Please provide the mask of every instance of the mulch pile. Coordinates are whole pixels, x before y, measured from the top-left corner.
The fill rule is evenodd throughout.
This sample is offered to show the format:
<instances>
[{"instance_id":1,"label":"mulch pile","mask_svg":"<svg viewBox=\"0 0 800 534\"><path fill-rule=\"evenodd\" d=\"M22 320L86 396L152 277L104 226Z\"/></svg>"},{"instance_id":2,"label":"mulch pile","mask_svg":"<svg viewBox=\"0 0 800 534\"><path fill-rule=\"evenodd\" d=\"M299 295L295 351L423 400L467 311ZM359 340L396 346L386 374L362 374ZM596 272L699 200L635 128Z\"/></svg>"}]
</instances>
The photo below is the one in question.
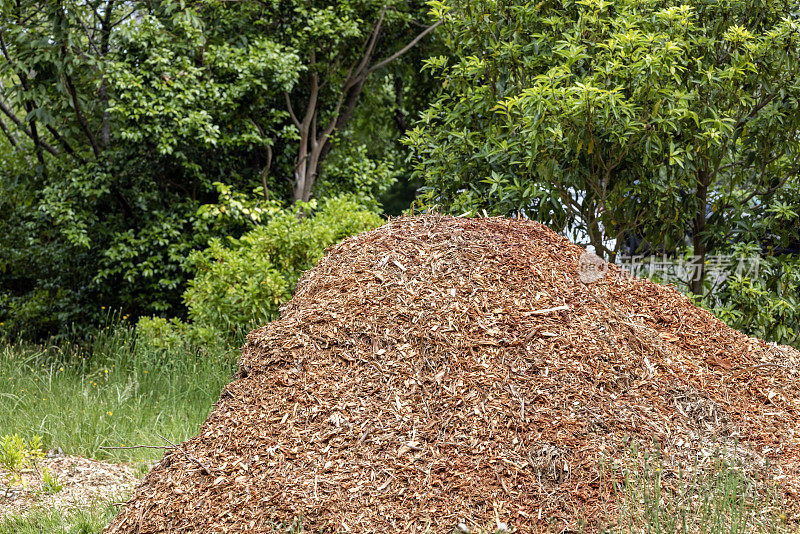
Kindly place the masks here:
<instances>
[{"instance_id":1,"label":"mulch pile","mask_svg":"<svg viewBox=\"0 0 800 534\"><path fill-rule=\"evenodd\" d=\"M226 388L198 435L164 456L106 531L110 533L201 532L266 532L297 520L307 532L452 532L457 527L475 531L502 523L518 532L564 531L587 519L590 529L617 513L613 492L603 481L601 464L630 453L630 443L655 444L672 463L693 462L731 446L756 469L766 470L789 503L800 491L800 352L750 338L730 328L671 288L628 276L619 268L585 256L583 250L539 223L498 218L468 219L428 215L398 219L334 246L316 268L306 273L279 319L249 334L237 377Z\"/></svg>"}]
</instances>

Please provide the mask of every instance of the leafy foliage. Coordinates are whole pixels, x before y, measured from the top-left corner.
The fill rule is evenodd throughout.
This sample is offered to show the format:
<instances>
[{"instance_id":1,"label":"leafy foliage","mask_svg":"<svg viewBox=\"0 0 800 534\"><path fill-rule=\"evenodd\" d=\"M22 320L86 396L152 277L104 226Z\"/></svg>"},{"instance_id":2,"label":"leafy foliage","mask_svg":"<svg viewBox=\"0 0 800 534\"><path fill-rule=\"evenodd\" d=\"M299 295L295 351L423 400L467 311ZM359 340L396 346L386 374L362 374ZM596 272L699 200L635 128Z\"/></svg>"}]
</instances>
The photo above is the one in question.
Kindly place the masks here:
<instances>
[{"instance_id":1,"label":"leafy foliage","mask_svg":"<svg viewBox=\"0 0 800 534\"><path fill-rule=\"evenodd\" d=\"M435 2L459 61L449 66L438 57L428 61L428 68L442 70L443 94L407 139L418 159L417 171L432 189L428 199L455 211L485 209L492 213L525 213L558 226L579 225L602 254L606 242L635 229L672 249L692 227L695 213L716 201L714 217L721 222L739 214L749 193L764 188L774 194L780 185L797 178L800 81L795 78L798 67L798 23L780 1L766 9L756 9L745 1L722 4L613 1L539 2L530 10L512 2L486 17L495 3L481 0L455 3ZM704 179L709 191L699 207L694 193Z\"/></svg>"},{"instance_id":2,"label":"leafy foliage","mask_svg":"<svg viewBox=\"0 0 800 534\"><path fill-rule=\"evenodd\" d=\"M12 486L25 482L21 475L23 469L33 467L35 463L44 456L41 446L42 439L41 436L34 436L30 441L26 441L16 433L12 435L7 434L0 438L0 467L6 470Z\"/></svg>"},{"instance_id":3,"label":"leafy foliage","mask_svg":"<svg viewBox=\"0 0 800 534\"><path fill-rule=\"evenodd\" d=\"M51 472L48 468L43 468L41 473L42 477L42 492L46 494L54 494L60 492L64 487L64 486L59 477Z\"/></svg>"},{"instance_id":4,"label":"leafy foliage","mask_svg":"<svg viewBox=\"0 0 800 534\"><path fill-rule=\"evenodd\" d=\"M417 2L308 2L256 3L212 1L199 5L172 0L118 3L113 0L92 0L74 5L48 0L28 0L0 5L0 241L0 320L5 330L33 338L101 323L110 307L132 316L157 315L186 316L181 297L192 272L186 256L205 247L211 238L235 237L269 217L269 210L297 198L297 166L304 165L303 201L313 195L354 193L371 208L396 177L383 152L368 153L343 141L340 151L328 142L336 135L346 136L351 117L358 116L360 97L372 74L390 79L397 73L418 72L398 65L403 56L426 41L414 38L431 30L417 25L426 10ZM258 220L213 210L229 201L261 210ZM325 177L319 187L312 187L319 176Z\"/></svg>"},{"instance_id":5,"label":"leafy foliage","mask_svg":"<svg viewBox=\"0 0 800 534\"><path fill-rule=\"evenodd\" d=\"M383 195L397 182L397 173L391 160L370 158L366 145L351 145L339 147L329 158L323 173L317 182L315 188L318 198L324 198L347 194L364 206L376 211L379 206L379 198Z\"/></svg>"},{"instance_id":6,"label":"leafy foliage","mask_svg":"<svg viewBox=\"0 0 800 534\"><path fill-rule=\"evenodd\" d=\"M714 310L715 314L731 326L763 339L794 345L800 344L800 266L800 259L795 255L764 255L760 260L757 272L749 276L731 276L725 283L719 292L711 293L704 304ZM758 251L760 247L753 242L734 245L734 252L744 254L749 252Z\"/></svg>"},{"instance_id":7,"label":"leafy foliage","mask_svg":"<svg viewBox=\"0 0 800 534\"><path fill-rule=\"evenodd\" d=\"M43 457L43 453L41 449L41 436L35 436L29 441L25 440L17 434L5 435L0 439L0 467L11 472L17 472L23 468L29 463Z\"/></svg>"},{"instance_id":8,"label":"leafy foliage","mask_svg":"<svg viewBox=\"0 0 800 534\"><path fill-rule=\"evenodd\" d=\"M189 257L197 272L184 295L192 324L234 334L242 329L263 324L276 316L280 305L288 300L300 275L318 261L326 248L346 237L379 226L382 221L375 213L364 209L355 201L338 196L321 202L300 203L275 215L266 225L256 227L238 239L212 240L206 250L194 253Z\"/></svg>"}]
</instances>

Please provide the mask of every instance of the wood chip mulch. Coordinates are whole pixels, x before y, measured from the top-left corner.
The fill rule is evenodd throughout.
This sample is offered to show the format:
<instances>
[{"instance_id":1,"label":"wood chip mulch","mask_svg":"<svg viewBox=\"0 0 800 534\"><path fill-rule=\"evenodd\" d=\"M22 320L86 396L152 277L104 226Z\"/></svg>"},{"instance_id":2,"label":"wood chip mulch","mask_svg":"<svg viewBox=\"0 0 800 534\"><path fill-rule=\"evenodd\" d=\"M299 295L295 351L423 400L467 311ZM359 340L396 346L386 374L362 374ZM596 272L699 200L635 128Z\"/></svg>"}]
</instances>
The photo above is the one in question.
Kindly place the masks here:
<instances>
[{"instance_id":1,"label":"wood chip mulch","mask_svg":"<svg viewBox=\"0 0 800 534\"><path fill-rule=\"evenodd\" d=\"M38 509L57 509L68 510L78 508L87 508L102 504L112 499L120 499L130 494L138 479L134 469L126 465L93 460L77 456L62 456L51 458L43 458L37 462L37 469L26 469L21 475L21 479L12 484L11 474L0 469L0 520L9 515L19 516ZM46 469L62 486L59 491L50 493L42 490L42 474Z\"/></svg>"},{"instance_id":2,"label":"wood chip mulch","mask_svg":"<svg viewBox=\"0 0 800 534\"><path fill-rule=\"evenodd\" d=\"M197 436L164 455L105 533L208 532L267 532L298 520L306 532L452 532L458 524L475 531L501 523L518 532L567 531L587 520L589 530L613 518L619 507L610 488L602 483L601 464L626 455L631 443L656 444L670 461L690 463L729 446L755 470L764 470L790 504L800 491L800 352L744 336L693 304L675 289L625 275L618 267L589 262L601 273L588 281L578 270L584 250L539 223L499 218L467 219L429 215L396 219L333 247L319 265L305 274L279 319L249 334L237 376L226 388Z\"/></svg>"}]
</instances>

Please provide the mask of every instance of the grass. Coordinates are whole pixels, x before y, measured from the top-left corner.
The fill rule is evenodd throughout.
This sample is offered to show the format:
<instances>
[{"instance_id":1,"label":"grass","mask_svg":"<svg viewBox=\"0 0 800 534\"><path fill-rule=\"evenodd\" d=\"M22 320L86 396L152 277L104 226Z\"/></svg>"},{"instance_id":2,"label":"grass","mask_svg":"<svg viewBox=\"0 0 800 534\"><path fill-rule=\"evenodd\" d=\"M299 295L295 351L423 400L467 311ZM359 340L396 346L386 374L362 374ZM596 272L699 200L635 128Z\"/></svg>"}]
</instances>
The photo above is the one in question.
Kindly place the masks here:
<instances>
[{"instance_id":1,"label":"grass","mask_svg":"<svg viewBox=\"0 0 800 534\"><path fill-rule=\"evenodd\" d=\"M61 447L67 454L135 463L159 458L164 452L152 449L102 450L103 446L149 445L165 445L159 434L174 442L180 442L195 434L224 386L230 379L235 367L236 350L226 350L220 347L192 347L184 344L168 350L147 339L138 339L130 327L116 325L103 329L83 344L66 343L59 346L34 346L18 343L0 348L0 435L19 433L28 440L34 435L42 435L44 448Z\"/></svg>"},{"instance_id":2,"label":"grass","mask_svg":"<svg viewBox=\"0 0 800 534\"><path fill-rule=\"evenodd\" d=\"M0 521L0 534L41 534L46 533L51 534L93 534L100 533L105 526L109 523L119 509L111 503L100 503L88 510L77 509L73 510L38 510L21 516L10 516Z\"/></svg>"},{"instance_id":3,"label":"grass","mask_svg":"<svg viewBox=\"0 0 800 534\"><path fill-rule=\"evenodd\" d=\"M103 446L148 445L164 445L161 435L175 442L183 441L197 432L223 387L232 377L238 352L215 345L199 347L184 343L165 347L161 340L138 337L130 326L111 325L82 343L61 343L56 346L38 346L22 343L0 345L0 436L19 434L27 440L42 435L44 448L60 447L67 454L134 464L143 474L147 469L147 462L160 458L164 451L149 449L103 450ZM23 515L8 516L0 521L0 534L55 533L99 533L118 510L109 503L99 503L88 510L36 509Z\"/></svg>"},{"instance_id":4,"label":"grass","mask_svg":"<svg viewBox=\"0 0 800 534\"><path fill-rule=\"evenodd\" d=\"M758 468L737 457L736 451L723 448L706 460L677 468L668 464L658 449L641 450L634 446L629 457L608 463L607 476L619 507L619 523L605 532L656 534L686 534L691 533L714 534L776 533L788 531L783 504L776 488L763 481L769 477L760 477L769 471L769 466Z\"/></svg>"}]
</instances>

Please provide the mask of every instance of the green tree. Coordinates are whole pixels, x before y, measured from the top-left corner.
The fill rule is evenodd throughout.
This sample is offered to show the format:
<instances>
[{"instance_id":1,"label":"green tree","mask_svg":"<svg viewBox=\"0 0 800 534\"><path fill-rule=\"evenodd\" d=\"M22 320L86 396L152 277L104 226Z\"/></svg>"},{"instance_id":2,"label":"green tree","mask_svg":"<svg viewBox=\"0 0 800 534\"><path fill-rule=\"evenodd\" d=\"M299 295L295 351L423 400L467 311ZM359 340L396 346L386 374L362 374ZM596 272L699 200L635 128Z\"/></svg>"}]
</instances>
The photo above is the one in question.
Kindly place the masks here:
<instances>
[{"instance_id":1,"label":"green tree","mask_svg":"<svg viewBox=\"0 0 800 534\"><path fill-rule=\"evenodd\" d=\"M150 8L140 3L27 1L0 5L0 110L7 119L2 128L14 159L3 161L2 182L3 212L2 253L5 272L0 288L3 293L0 323L35 336L75 323L99 322L111 306L132 313L180 313L180 294L187 277L185 257L191 250L205 245L209 235L230 231L231 227L197 227L194 214L202 203L216 201L215 180L222 175L239 188L254 188L253 173L240 163L259 139L248 138L243 119L232 125L233 119L252 111L249 101L255 97L277 97L295 82L300 66L296 55L272 43L260 42L233 52L223 44L204 48L196 16L172 3ZM219 123L233 126L230 135L220 131ZM212 60L199 63L199 52L205 51ZM282 128L280 115L271 121L273 128Z\"/></svg>"},{"instance_id":2,"label":"green tree","mask_svg":"<svg viewBox=\"0 0 800 534\"><path fill-rule=\"evenodd\" d=\"M416 171L429 188L428 201L458 212L483 209L500 214L523 212L561 228L580 228L599 254L614 258L627 234L636 233L671 251L690 236L701 274L690 289L701 294L703 285L702 267L707 250L735 239L759 237L760 228L746 222L775 216L778 198L796 189L800 157L800 45L798 18L790 2L735 1L722 3L610 0L546 1L531 5L511 1L472 0L434 3L457 61L449 65L443 58L432 58L427 66L440 72L442 93L407 139L416 160ZM790 225L772 226L787 240L798 234Z\"/></svg>"},{"instance_id":3,"label":"green tree","mask_svg":"<svg viewBox=\"0 0 800 534\"><path fill-rule=\"evenodd\" d=\"M352 117L368 79L375 73L407 53L441 22L409 32L421 10L420 6L405 1L339 2L333 5L328 2L295 2L283 20L291 19L292 25L284 30L294 49L305 51L304 60L305 69L303 78L292 92L284 92L286 107L299 137L299 141L293 167L293 201L309 201L318 172L320 163L330 149L329 141L334 132L343 130Z\"/></svg>"},{"instance_id":4,"label":"green tree","mask_svg":"<svg viewBox=\"0 0 800 534\"><path fill-rule=\"evenodd\" d=\"M0 323L42 334L75 323L97 322L110 307L132 314L184 314L181 295L192 269L185 258L215 236L238 235L264 220L230 215L228 201L249 205L309 199L336 134L342 139L369 78L387 73L434 28L423 24L425 9L415 2L299 2L259 3L212 1L194 5L172 0L152 2L22 0L0 4L0 150L9 155L0 164L0 248ZM343 155L333 158L327 182L319 191L332 194L352 188L375 208L375 197L396 179L390 164L342 142ZM351 171L360 172L358 177L342 175Z\"/></svg>"},{"instance_id":5,"label":"green tree","mask_svg":"<svg viewBox=\"0 0 800 534\"><path fill-rule=\"evenodd\" d=\"M440 77L441 93L407 137L418 177L426 182L426 202L452 212L520 213L584 236L599 254L613 260L633 236L645 244L639 252L689 253L695 261L685 286L737 326L778 341L797 339L797 301L785 289L795 287L800 179L800 22L796 5L787 1L734 0L729 2L596 0L526 2L499 0L432 3L452 58L434 57L426 65ZM761 280L730 276L722 289L705 275L708 254L730 253L734 243L758 243L747 252L760 255L767 268ZM754 316L740 297L750 294L768 311Z\"/></svg>"}]
</instances>

